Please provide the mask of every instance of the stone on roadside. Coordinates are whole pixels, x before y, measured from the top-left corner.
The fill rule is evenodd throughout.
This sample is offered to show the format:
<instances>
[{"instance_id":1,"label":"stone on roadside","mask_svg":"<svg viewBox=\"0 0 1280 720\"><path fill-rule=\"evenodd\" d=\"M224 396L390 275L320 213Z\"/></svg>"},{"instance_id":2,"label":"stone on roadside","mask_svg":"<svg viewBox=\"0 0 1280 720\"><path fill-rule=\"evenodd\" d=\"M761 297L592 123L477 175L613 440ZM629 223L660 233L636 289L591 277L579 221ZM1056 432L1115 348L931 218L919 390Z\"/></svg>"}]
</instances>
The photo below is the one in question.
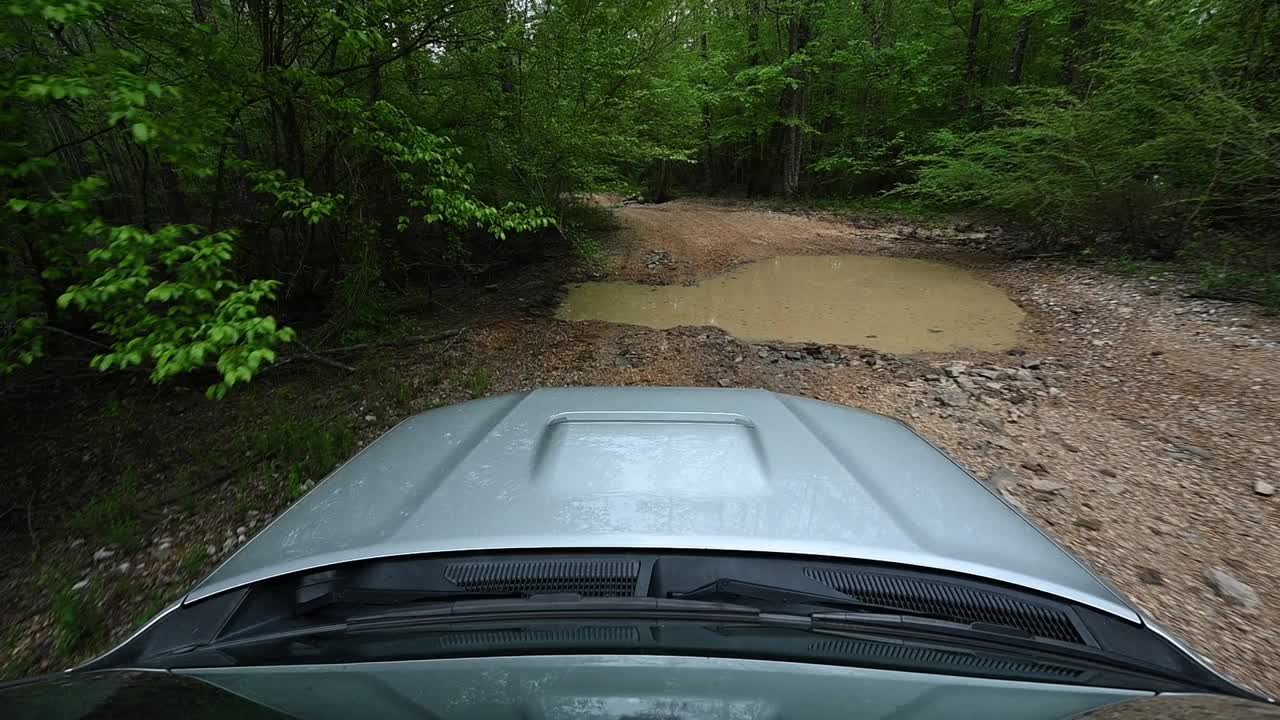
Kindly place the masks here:
<instances>
[{"instance_id":1,"label":"stone on roadside","mask_svg":"<svg viewBox=\"0 0 1280 720\"><path fill-rule=\"evenodd\" d=\"M1061 483L1039 477L1035 477L1025 483L1027 485L1037 492L1054 495L1059 494L1066 490L1067 486Z\"/></svg>"},{"instance_id":2,"label":"stone on roadside","mask_svg":"<svg viewBox=\"0 0 1280 720\"><path fill-rule=\"evenodd\" d=\"M1001 418L990 416L984 416L978 419L978 424L983 427L993 432L1000 433L1005 432L1005 423Z\"/></svg>"},{"instance_id":3,"label":"stone on roadside","mask_svg":"<svg viewBox=\"0 0 1280 720\"><path fill-rule=\"evenodd\" d=\"M1082 450L1079 446L1069 441L1064 440L1062 443L1063 447L1068 451L1074 453L1078 453Z\"/></svg>"},{"instance_id":4,"label":"stone on roadside","mask_svg":"<svg viewBox=\"0 0 1280 720\"><path fill-rule=\"evenodd\" d=\"M1112 478L1117 478L1117 472L1109 468L1104 467L1098 469L1099 474L1105 477Z\"/></svg>"},{"instance_id":5,"label":"stone on roadside","mask_svg":"<svg viewBox=\"0 0 1280 720\"><path fill-rule=\"evenodd\" d=\"M998 380L1003 378L1006 374L1001 371L989 368L976 368L969 370L970 374L989 380Z\"/></svg>"},{"instance_id":6,"label":"stone on roadside","mask_svg":"<svg viewBox=\"0 0 1280 720\"><path fill-rule=\"evenodd\" d=\"M990 473L986 481L987 484L994 489L1003 492L1015 486L1021 481L1021 477L1015 472L1002 468L998 468Z\"/></svg>"},{"instance_id":7,"label":"stone on roadside","mask_svg":"<svg viewBox=\"0 0 1280 720\"><path fill-rule=\"evenodd\" d=\"M1043 462L1033 459L1025 459L1020 466L1037 474L1049 474L1049 470Z\"/></svg>"},{"instance_id":8,"label":"stone on roadside","mask_svg":"<svg viewBox=\"0 0 1280 720\"><path fill-rule=\"evenodd\" d=\"M1101 531L1102 527L1102 523L1099 519L1086 517L1077 519L1072 523L1076 526L1095 532Z\"/></svg>"},{"instance_id":9,"label":"stone on roadside","mask_svg":"<svg viewBox=\"0 0 1280 720\"><path fill-rule=\"evenodd\" d=\"M967 394L959 389L953 387L949 387L941 390L938 394L938 400L944 406L961 408L969 406L969 398Z\"/></svg>"},{"instance_id":10,"label":"stone on roadside","mask_svg":"<svg viewBox=\"0 0 1280 720\"><path fill-rule=\"evenodd\" d=\"M105 548L101 548L95 552L92 557L95 562L101 562L110 559L115 555L115 551Z\"/></svg>"},{"instance_id":11,"label":"stone on roadside","mask_svg":"<svg viewBox=\"0 0 1280 720\"><path fill-rule=\"evenodd\" d=\"M967 370L966 366L958 364L953 364L944 368L944 371L947 377L955 378L965 374Z\"/></svg>"},{"instance_id":12,"label":"stone on roadside","mask_svg":"<svg viewBox=\"0 0 1280 720\"><path fill-rule=\"evenodd\" d=\"M1193 456L1201 460L1210 461L1214 460L1215 456L1213 452L1203 447L1185 443L1174 444L1173 452Z\"/></svg>"},{"instance_id":13,"label":"stone on roadside","mask_svg":"<svg viewBox=\"0 0 1280 720\"><path fill-rule=\"evenodd\" d=\"M1275 494L1276 490L1274 485L1265 481L1259 480L1254 483L1253 489L1255 493L1261 496L1271 496Z\"/></svg>"},{"instance_id":14,"label":"stone on roadside","mask_svg":"<svg viewBox=\"0 0 1280 720\"><path fill-rule=\"evenodd\" d=\"M1041 367L1042 361L1038 358L1030 356L1024 356L1020 363L1022 368L1031 369L1037 369Z\"/></svg>"},{"instance_id":15,"label":"stone on roadside","mask_svg":"<svg viewBox=\"0 0 1280 720\"><path fill-rule=\"evenodd\" d=\"M1014 496L1006 490L1001 490L1000 493L1001 498L1007 503L1022 513L1027 515L1028 511L1024 504Z\"/></svg>"},{"instance_id":16,"label":"stone on roadside","mask_svg":"<svg viewBox=\"0 0 1280 720\"><path fill-rule=\"evenodd\" d=\"M1202 577L1215 593L1229 604L1239 606L1249 610L1256 610L1262 607L1262 600L1254 589L1218 567L1205 567L1202 572Z\"/></svg>"},{"instance_id":17,"label":"stone on roadside","mask_svg":"<svg viewBox=\"0 0 1280 720\"><path fill-rule=\"evenodd\" d=\"M1147 567L1139 567L1137 571L1137 579L1144 584L1151 585L1163 585L1165 584L1163 575L1157 570Z\"/></svg>"}]
</instances>

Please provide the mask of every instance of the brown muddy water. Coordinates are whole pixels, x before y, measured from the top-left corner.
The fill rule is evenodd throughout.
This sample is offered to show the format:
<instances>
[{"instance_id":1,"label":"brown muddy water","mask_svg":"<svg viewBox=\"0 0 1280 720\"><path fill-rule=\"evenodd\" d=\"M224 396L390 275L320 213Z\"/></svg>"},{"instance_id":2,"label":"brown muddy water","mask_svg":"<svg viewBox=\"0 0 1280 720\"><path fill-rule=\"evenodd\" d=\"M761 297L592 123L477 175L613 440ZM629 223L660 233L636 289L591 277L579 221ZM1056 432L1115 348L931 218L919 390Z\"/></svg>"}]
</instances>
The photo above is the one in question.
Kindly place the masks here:
<instances>
[{"instance_id":1,"label":"brown muddy water","mask_svg":"<svg viewBox=\"0 0 1280 720\"><path fill-rule=\"evenodd\" d=\"M964 268L937 262L914 259L851 255L778 257L755 262L692 286L657 286L620 282L592 282L573 285L556 316L569 321L596 320L658 328L714 325L745 341L815 342L868 347L894 353L953 351L963 349L986 351L1001 350L1016 346L1024 313L1003 292Z\"/></svg>"}]
</instances>

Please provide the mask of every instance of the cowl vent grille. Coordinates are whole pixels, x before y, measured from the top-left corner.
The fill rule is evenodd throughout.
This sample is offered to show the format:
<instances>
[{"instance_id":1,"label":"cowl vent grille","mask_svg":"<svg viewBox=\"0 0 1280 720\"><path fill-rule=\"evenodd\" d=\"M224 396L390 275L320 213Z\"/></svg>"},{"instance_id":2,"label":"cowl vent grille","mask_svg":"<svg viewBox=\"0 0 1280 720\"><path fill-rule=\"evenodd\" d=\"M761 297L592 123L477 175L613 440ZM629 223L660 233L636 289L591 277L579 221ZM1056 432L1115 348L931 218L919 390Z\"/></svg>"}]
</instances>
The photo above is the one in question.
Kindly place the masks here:
<instances>
[{"instance_id":1,"label":"cowl vent grille","mask_svg":"<svg viewBox=\"0 0 1280 720\"><path fill-rule=\"evenodd\" d=\"M847 640L830 640L813 644L810 648L815 653L849 658L881 660L885 662L903 663L931 668L946 668L1004 676L1012 675L1027 679L1040 679L1054 681L1061 681L1079 678L1084 673L1076 669L1045 663L984 656L909 645L896 645L869 641Z\"/></svg>"},{"instance_id":2,"label":"cowl vent grille","mask_svg":"<svg viewBox=\"0 0 1280 720\"><path fill-rule=\"evenodd\" d=\"M635 595L640 569L639 561L583 559L576 560L483 561L452 563L446 568L445 577L459 587L474 592L542 594L575 593L587 597L622 597Z\"/></svg>"},{"instance_id":3,"label":"cowl vent grille","mask_svg":"<svg viewBox=\"0 0 1280 720\"><path fill-rule=\"evenodd\" d=\"M807 576L861 602L899 607L927 616L966 623L987 623L1019 628L1037 637L1075 644L1085 643L1067 613L1000 594L952 584L878 573L853 573L810 567L803 570Z\"/></svg>"}]
</instances>

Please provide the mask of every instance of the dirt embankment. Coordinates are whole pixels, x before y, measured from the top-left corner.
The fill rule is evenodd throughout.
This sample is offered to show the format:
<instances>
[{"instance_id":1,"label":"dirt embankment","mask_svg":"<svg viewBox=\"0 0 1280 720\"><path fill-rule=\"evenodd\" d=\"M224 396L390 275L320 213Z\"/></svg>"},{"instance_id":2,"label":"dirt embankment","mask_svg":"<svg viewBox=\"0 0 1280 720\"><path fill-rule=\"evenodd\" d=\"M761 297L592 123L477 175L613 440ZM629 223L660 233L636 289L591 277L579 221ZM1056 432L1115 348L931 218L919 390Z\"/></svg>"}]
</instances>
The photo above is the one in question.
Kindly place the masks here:
<instances>
[{"instance_id":1,"label":"dirt embankment","mask_svg":"<svg viewBox=\"0 0 1280 720\"><path fill-rule=\"evenodd\" d=\"M980 233L930 232L888 223L856 223L707 202L679 201L660 205L625 205L615 209L623 227L610 244L609 278L651 283L690 283L752 260L781 255L854 253L944 259L968 266L1005 291L1028 313L1020 346L1010 353L949 353L895 356L855 347L743 342L715 328L652 329L599 322L566 323L550 317L565 270L549 267L477 297L458 300L450 324L471 330L445 342L397 347L363 357L353 375L322 365L289 379L297 412L345 418L364 443L406 414L475 395L560 385L753 386L862 407L904 419L1023 509L1027 515L1161 621L1234 676L1273 694L1280 691L1280 496L1272 494L1280 483L1280 323L1250 307L1186 299L1174 276L1119 278L1069 264L1041 260L1001 261L975 250L1000 246L1000 239ZM147 529L145 549L96 548L62 536L45 539L45 549L57 544L91 589L128 574L130 591L157 586L171 599L289 503L278 472L251 468L247 482L210 485L200 503L164 509ZM55 613L41 598L23 595L9 614L21 627L19 646L40 659L32 669L57 667L52 651ZM172 427L170 438L209 424L203 400L184 398L157 405L157 427ZM140 607L127 592L96 598L118 637L131 626ZM16 563L7 574L6 597L29 591L35 568ZM80 399L51 432L74 433L91 399ZM128 451L128 443L76 449L74 458L101 458ZM262 397L253 397L219 412L251 412ZM250 394L281 395L268 376ZM114 553L108 560L92 559L101 549ZM196 552L204 564L183 563Z\"/></svg>"}]
</instances>

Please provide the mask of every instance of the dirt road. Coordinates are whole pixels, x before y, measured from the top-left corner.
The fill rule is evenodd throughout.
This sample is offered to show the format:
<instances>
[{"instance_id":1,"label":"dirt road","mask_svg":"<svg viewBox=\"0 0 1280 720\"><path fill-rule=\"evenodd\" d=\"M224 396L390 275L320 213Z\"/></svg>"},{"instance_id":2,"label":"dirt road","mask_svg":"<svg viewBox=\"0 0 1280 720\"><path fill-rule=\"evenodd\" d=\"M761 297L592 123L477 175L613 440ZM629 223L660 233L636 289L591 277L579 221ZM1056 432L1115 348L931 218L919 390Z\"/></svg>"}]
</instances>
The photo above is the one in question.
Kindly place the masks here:
<instances>
[{"instance_id":1,"label":"dirt road","mask_svg":"<svg viewBox=\"0 0 1280 720\"><path fill-rule=\"evenodd\" d=\"M559 385L754 386L862 407L903 419L1009 498L1046 531L1230 674L1272 694L1280 694L1280 481L1280 321L1247 306L1184 299L1185 288L1168 276L1121 278L1060 261L1002 259L999 235L929 230L876 221L857 222L695 201L616 207L623 228L609 244L609 278L657 284L691 283L752 260L775 256L849 253L939 259L966 266L1004 291L1027 313L1019 347L1011 352L893 355L851 346L743 342L714 327L680 327L664 330L599 322L565 322L552 317L566 281L594 278L557 261L517 269L498 283L435 302L419 338L449 326L470 328L441 342L402 342L341 360L356 366L292 363L221 403L209 403L197 392L114 394L91 385L38 401L42 411L14 426L5 465L31 488L79 488L120 467L137 467L150 496L198 497L152 509L128 526L137 542L112 544L50 519L41 532L40 494L28 489L20 538L34 541L11 552L0 593L12 600L2 614L10 631L0 661L9 677L62 668L117 641L233 552L331 465L297 489L290 464L255 460L256 438L242 458L225 461L229 438L284 428L326 439L336 426L367 443L407 414L480 395ZM70 514L56 499L49 514Z\"/></svg>"},{"instance_id":2,"label":"dirt road","mask_svg":"<svg viewBox=\"0 0 1280 720\"><path fill-rule=\"evenodd\" d=\"M999 262L966 248L999 243L979 234L940 233L930 239L904 226L859 227L832 220L685 201L660 205L617 207L622 226L610 277L656 283L690 282L750 260L778 255L858 253L944 258L975 268L1028 311L1021 347L1012 354L955 353L897 357L846 347L747 344L711 327L657 330L595 322L567 323L543 318L500 321L476 333L468 350L494 359L500 391L551 385L721 385L767 388L866 408L904 419L982 478L990 478L1044 530L1083 558L1152 615L1234 676L1273 693L1280 692L1280 497L1269 494L1280 481L1280 323L1248 306L1183 299L1184 290L1173 277L1120 278L1061 262L1027 261Z\"/></svg>"}]
</instances>

